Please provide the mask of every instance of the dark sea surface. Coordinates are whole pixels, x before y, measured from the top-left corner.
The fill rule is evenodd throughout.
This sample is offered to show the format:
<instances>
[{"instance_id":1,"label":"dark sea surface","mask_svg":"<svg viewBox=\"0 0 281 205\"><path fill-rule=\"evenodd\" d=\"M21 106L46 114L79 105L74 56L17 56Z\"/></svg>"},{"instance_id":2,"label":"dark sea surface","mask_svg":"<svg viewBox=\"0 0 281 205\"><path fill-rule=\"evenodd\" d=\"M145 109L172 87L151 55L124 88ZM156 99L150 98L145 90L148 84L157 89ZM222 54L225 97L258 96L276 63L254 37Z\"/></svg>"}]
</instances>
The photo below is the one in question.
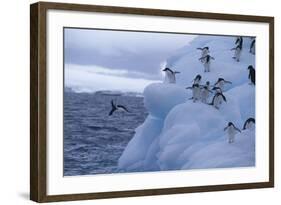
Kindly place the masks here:
<instances>
[{"instance_id":1,"label":"dark sea surface","mask_svg":"<svg viewBox=\"0 0 281 205\"><path fill-rule=\"evenodd\" d=\"M130 140L133 136L135 132L135 128L142 124L148 114L144 107L143 102L143 98L130 94L111 94L102 92L92 93L83 93L65 92L64 97L64 176L90 175L97 174L116 173L121 172L117 167L119 158ZM125 105L129 111L129 113L123 112L115 112L112 116L108 116L111 109L111 99L116 99L118 104Z\"/></svg>"}]
</instances>

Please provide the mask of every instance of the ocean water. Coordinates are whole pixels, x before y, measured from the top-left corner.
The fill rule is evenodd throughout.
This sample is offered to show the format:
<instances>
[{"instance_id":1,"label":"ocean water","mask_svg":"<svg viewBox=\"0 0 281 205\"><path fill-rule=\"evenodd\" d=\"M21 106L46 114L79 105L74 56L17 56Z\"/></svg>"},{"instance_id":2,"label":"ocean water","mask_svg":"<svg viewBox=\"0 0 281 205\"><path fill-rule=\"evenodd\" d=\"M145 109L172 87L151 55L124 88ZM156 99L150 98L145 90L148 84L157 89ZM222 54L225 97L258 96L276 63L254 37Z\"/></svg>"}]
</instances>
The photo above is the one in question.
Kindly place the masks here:
<instances>
[{"instance_id":1,"label":"ocean water","mask_svg":"<svg viewBox=\"0 0 281 205\"><path fill-rule=\"evenodd\" d=\"M126 146L135 133L135 128L139 126L145 119L148 114L143 105L143 97L130 94L117 94L100 92L94 93L85 93L65 92L64 99L64 166L64 176L90 175L97 174L105 174L122 172L117 168L118 160ZM123 112L115 112L112 116L108 116L111 109L111 99L116 99L118 104L125 105L129 111L129 113Z\"/></svg>"}]
</instances>

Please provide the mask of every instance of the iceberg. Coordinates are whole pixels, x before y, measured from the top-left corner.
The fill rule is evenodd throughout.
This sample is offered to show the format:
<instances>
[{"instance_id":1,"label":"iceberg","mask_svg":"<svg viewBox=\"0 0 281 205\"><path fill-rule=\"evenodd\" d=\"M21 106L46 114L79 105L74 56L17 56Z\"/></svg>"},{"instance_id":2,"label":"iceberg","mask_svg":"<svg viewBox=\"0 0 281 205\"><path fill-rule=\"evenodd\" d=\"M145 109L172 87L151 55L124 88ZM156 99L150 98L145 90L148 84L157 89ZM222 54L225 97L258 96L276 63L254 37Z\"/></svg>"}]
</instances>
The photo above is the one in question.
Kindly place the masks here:
<instances>
[{"instance_id":1,"label":"iceberg","mask_svg":"<svg viewBox=\"0 0 281 205\"><path fill-rule=\"evenodd\" d=\"M233 37L200 36L195 39L187 46L180 49L174 55L167 59L166 66L174 69L180 72L177 78L176 84L159 83L152 83L145 88L143 93L144 104L149 114L144 123L137 128L135 134L125 149L118 162L119 169L125 172L181 170L193 169L241 167L255 166L255 128L251 129L243 130L235 136L235 143L228 144L227 134L224 130L228 122L233 122L240 130L243 126L243 123L250 117L255 117L255 86L249 84L247 67L252 64L255 68L255 57L246 49L250 42L250 38L244 38L244 45L245 49L242 50L241 61L237 62L232 59L233 52L229 50L233 47L235 38ZM211 81L212 86L220 76L233 83L227 85L223 91L227 101L218 109L207 103L197 102L190 100L192 92L184 88L191 85L193 79L199 73L202 77L201 85L207 81ZM205 73L201 62L197 59L200 58L200 52L195 48L209 45L211 54L215 59L211 67L211 72ZM208 102L212 101L210 96Z\"/></svg>"}]
</instances>

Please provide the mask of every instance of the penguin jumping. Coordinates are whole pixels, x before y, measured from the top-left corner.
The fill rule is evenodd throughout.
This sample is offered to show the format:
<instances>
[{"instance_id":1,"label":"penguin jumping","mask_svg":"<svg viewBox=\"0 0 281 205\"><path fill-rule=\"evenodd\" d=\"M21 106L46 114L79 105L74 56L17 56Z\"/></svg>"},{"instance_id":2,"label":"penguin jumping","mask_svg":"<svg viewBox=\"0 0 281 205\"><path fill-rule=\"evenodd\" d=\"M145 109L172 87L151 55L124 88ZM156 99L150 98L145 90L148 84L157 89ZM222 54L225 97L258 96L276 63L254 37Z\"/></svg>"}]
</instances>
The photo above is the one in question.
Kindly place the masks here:
<instances>
[{"instance_id":1,"label":"penguin jumping","mask_svg":"<svg viewBox=\"0 0 281 205\"><path fill-rule=\"evenodd\" d=\"M192 98L189 99L193 99L193 102L195 102L199 100L200 100L201 94L201 90L199 84L195 83L197 84L193 84L192 87L188 87L185 89L191 89L192 91Z\"/></svg>"},{"instance_id":2,"label":"penguin jumping","mask_svg":"<svg viewBox=\"0 0 281 205\"><path fill-rule=\"evenodd\" d=\"M220 105L224 102L222 101L227 102L226 97L221 93L216 93L213 98L211 103L208 105L211 105L215 107L217 109L219 109Z\"/></svg>"},{"instance_id":3,"label":"penguin jumping","mask_svg":"<svg viewBox=\"0 0 281 205\"><path fill-rule=\"evenodd\" d=\"M168 83L176 83L176 77L175 75L181 72L176 71L173 71L169 68L164 68L166 69L161 70L165 72L166 79L168 80Z\"/></svg>"},{"instance_id":4,"label":"penguin jumping","mask_svg":"<svg viewBox=\"0 0 281 205\"><path fill-rule=\"evenodd\" d=\"M202 48L198 48L196 49L201 50L201 58L203 58L209 54L209 47L204 47ZM200 61L203 63L203 60Z\"/></svg>"},{"instance_id":5,"label":"penguin jumping","mask_svg":"<svg viewBox=\"0 0 281 205\"><path fill-rule=\"evenodd\" d=\"M232 84L232 82L228 81L227 81L223 78L218 78L217 82L213 85L216 87L218 87L222 90L224 90L225 83L226 84Z\"/></svg>"},{"instance_id":6,"label":"penguin jumping","mask_svg":"<svg viewBox=\"0 0 281 205\"><path fill-rule=\"evenodd\" d=\"M198 59L202 62L203 62L204 68L204 72L210 72L210 68L211 60L215 60L216 59L208 54L205 56Z\"/></svg>"},{"instance_id":7,"label":"penguin jumping","mask_svg":"<svg viewBox=\"0 0 281 205\"><path fill-rule=\"evenodd\" d=\"M255 119L253 118L248 118L245 122L243 128L243 130L250 129L252 129L254 127L255 123Z\"/></svg>"},{"instance_id":8,"label":"penguin jumping","mask_svg":"<svg viewBox=\"0 0 281 205\"><path fill-rule=\"evenodd\" d=\"M255 70L253 66L251 64L249 67L248 65L249 74L248 75L248 79L250 79L252 85L253 83L255 86Z\"/></svg>"},{"instance_id":9,"label":"penguin jumping","mask_svg":"<svg viewBox=\"0 0 281 205\"><path fill-rule=\"evenodd\" d=\"M255 40L256 42L255 38L254 38L251 43L250 45L250 49L249 52L254 55L255 55Z\"/></svg>"},{"instance_id":10,"label":"penguin jumping","mask_svg":"<svg viewBox=\"0 0 281 205\"><path fill-rule=\"evenodd\" d=\"M116 102L115 104L113 100L111 100L111 105L112 107L110 113L109 111L109 116L110 116L116 111L122 111L129 112L126 107L122 105L117 105Z\"/></svg>"},{"instance_id":11,"label":"penguin jumping","mask_svg":"<svg viewBox=\"0 0 281 205\"><path fill-rule=\"evenodd\" d=\"M234 50L235 52L233 57L232 58L236 60L238 63L240 60L240 58L242 50L242 46L240 45L239 45L235 47L230 50Z\"/></svg>"},{"instance_id":12,"label":"penguin jumping","mask_svg":"<svg viewBox=\"0 0 281 205\"><path fill-rule=\"evenodd\" d=\"M234 143L234 139L236 134L238 133L236 132L240 132L241 134L241 131L236 127L235 126L232 122L229 122L227 126L227 127L224 128L224 131L227 131L228 137L228 143Z\"/></svg>"}]
</instances>

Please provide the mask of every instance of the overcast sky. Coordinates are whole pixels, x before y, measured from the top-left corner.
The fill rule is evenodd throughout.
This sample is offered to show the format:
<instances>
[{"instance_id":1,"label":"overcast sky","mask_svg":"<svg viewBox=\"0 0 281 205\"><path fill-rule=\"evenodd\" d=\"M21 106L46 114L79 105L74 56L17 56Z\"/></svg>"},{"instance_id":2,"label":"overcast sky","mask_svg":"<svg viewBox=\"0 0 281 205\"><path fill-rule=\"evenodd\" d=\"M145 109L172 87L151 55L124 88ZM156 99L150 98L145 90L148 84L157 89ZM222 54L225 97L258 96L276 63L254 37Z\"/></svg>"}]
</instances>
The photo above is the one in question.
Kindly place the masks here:
<instances>
[{"instance_id":1,"label":"overcast sky","mask_svg":"<svg viewBox=\"0 0 281 205\"><path fill-rule=\"evenodd\" d=\"M112 83L112 89L119 90L124 90L124 87L128 87L130 79L132 84L137 78L140 82L139 89L136 90L137 85L131 86L137 91L141 91L145 85L144 82L149 83L149 81L161 80L162 76L161 69L166 60L169 56L173 55L176 50L187 45L195 37L191 35L143 32L116 31L106 30L82 29L74 29L66 28L64 33L65 71L66 76L65 79L66 86L87 87L87 89L98 90L102 89L103 85L107 90L111 88L108 81L112 78L112 81L117 79L118 82ZM96 85L95 79L98 77L100 84ZM126 85L121 84L126 81ZM91 83L91 75L93 79Z\"/></svg>"}]
</instances>

